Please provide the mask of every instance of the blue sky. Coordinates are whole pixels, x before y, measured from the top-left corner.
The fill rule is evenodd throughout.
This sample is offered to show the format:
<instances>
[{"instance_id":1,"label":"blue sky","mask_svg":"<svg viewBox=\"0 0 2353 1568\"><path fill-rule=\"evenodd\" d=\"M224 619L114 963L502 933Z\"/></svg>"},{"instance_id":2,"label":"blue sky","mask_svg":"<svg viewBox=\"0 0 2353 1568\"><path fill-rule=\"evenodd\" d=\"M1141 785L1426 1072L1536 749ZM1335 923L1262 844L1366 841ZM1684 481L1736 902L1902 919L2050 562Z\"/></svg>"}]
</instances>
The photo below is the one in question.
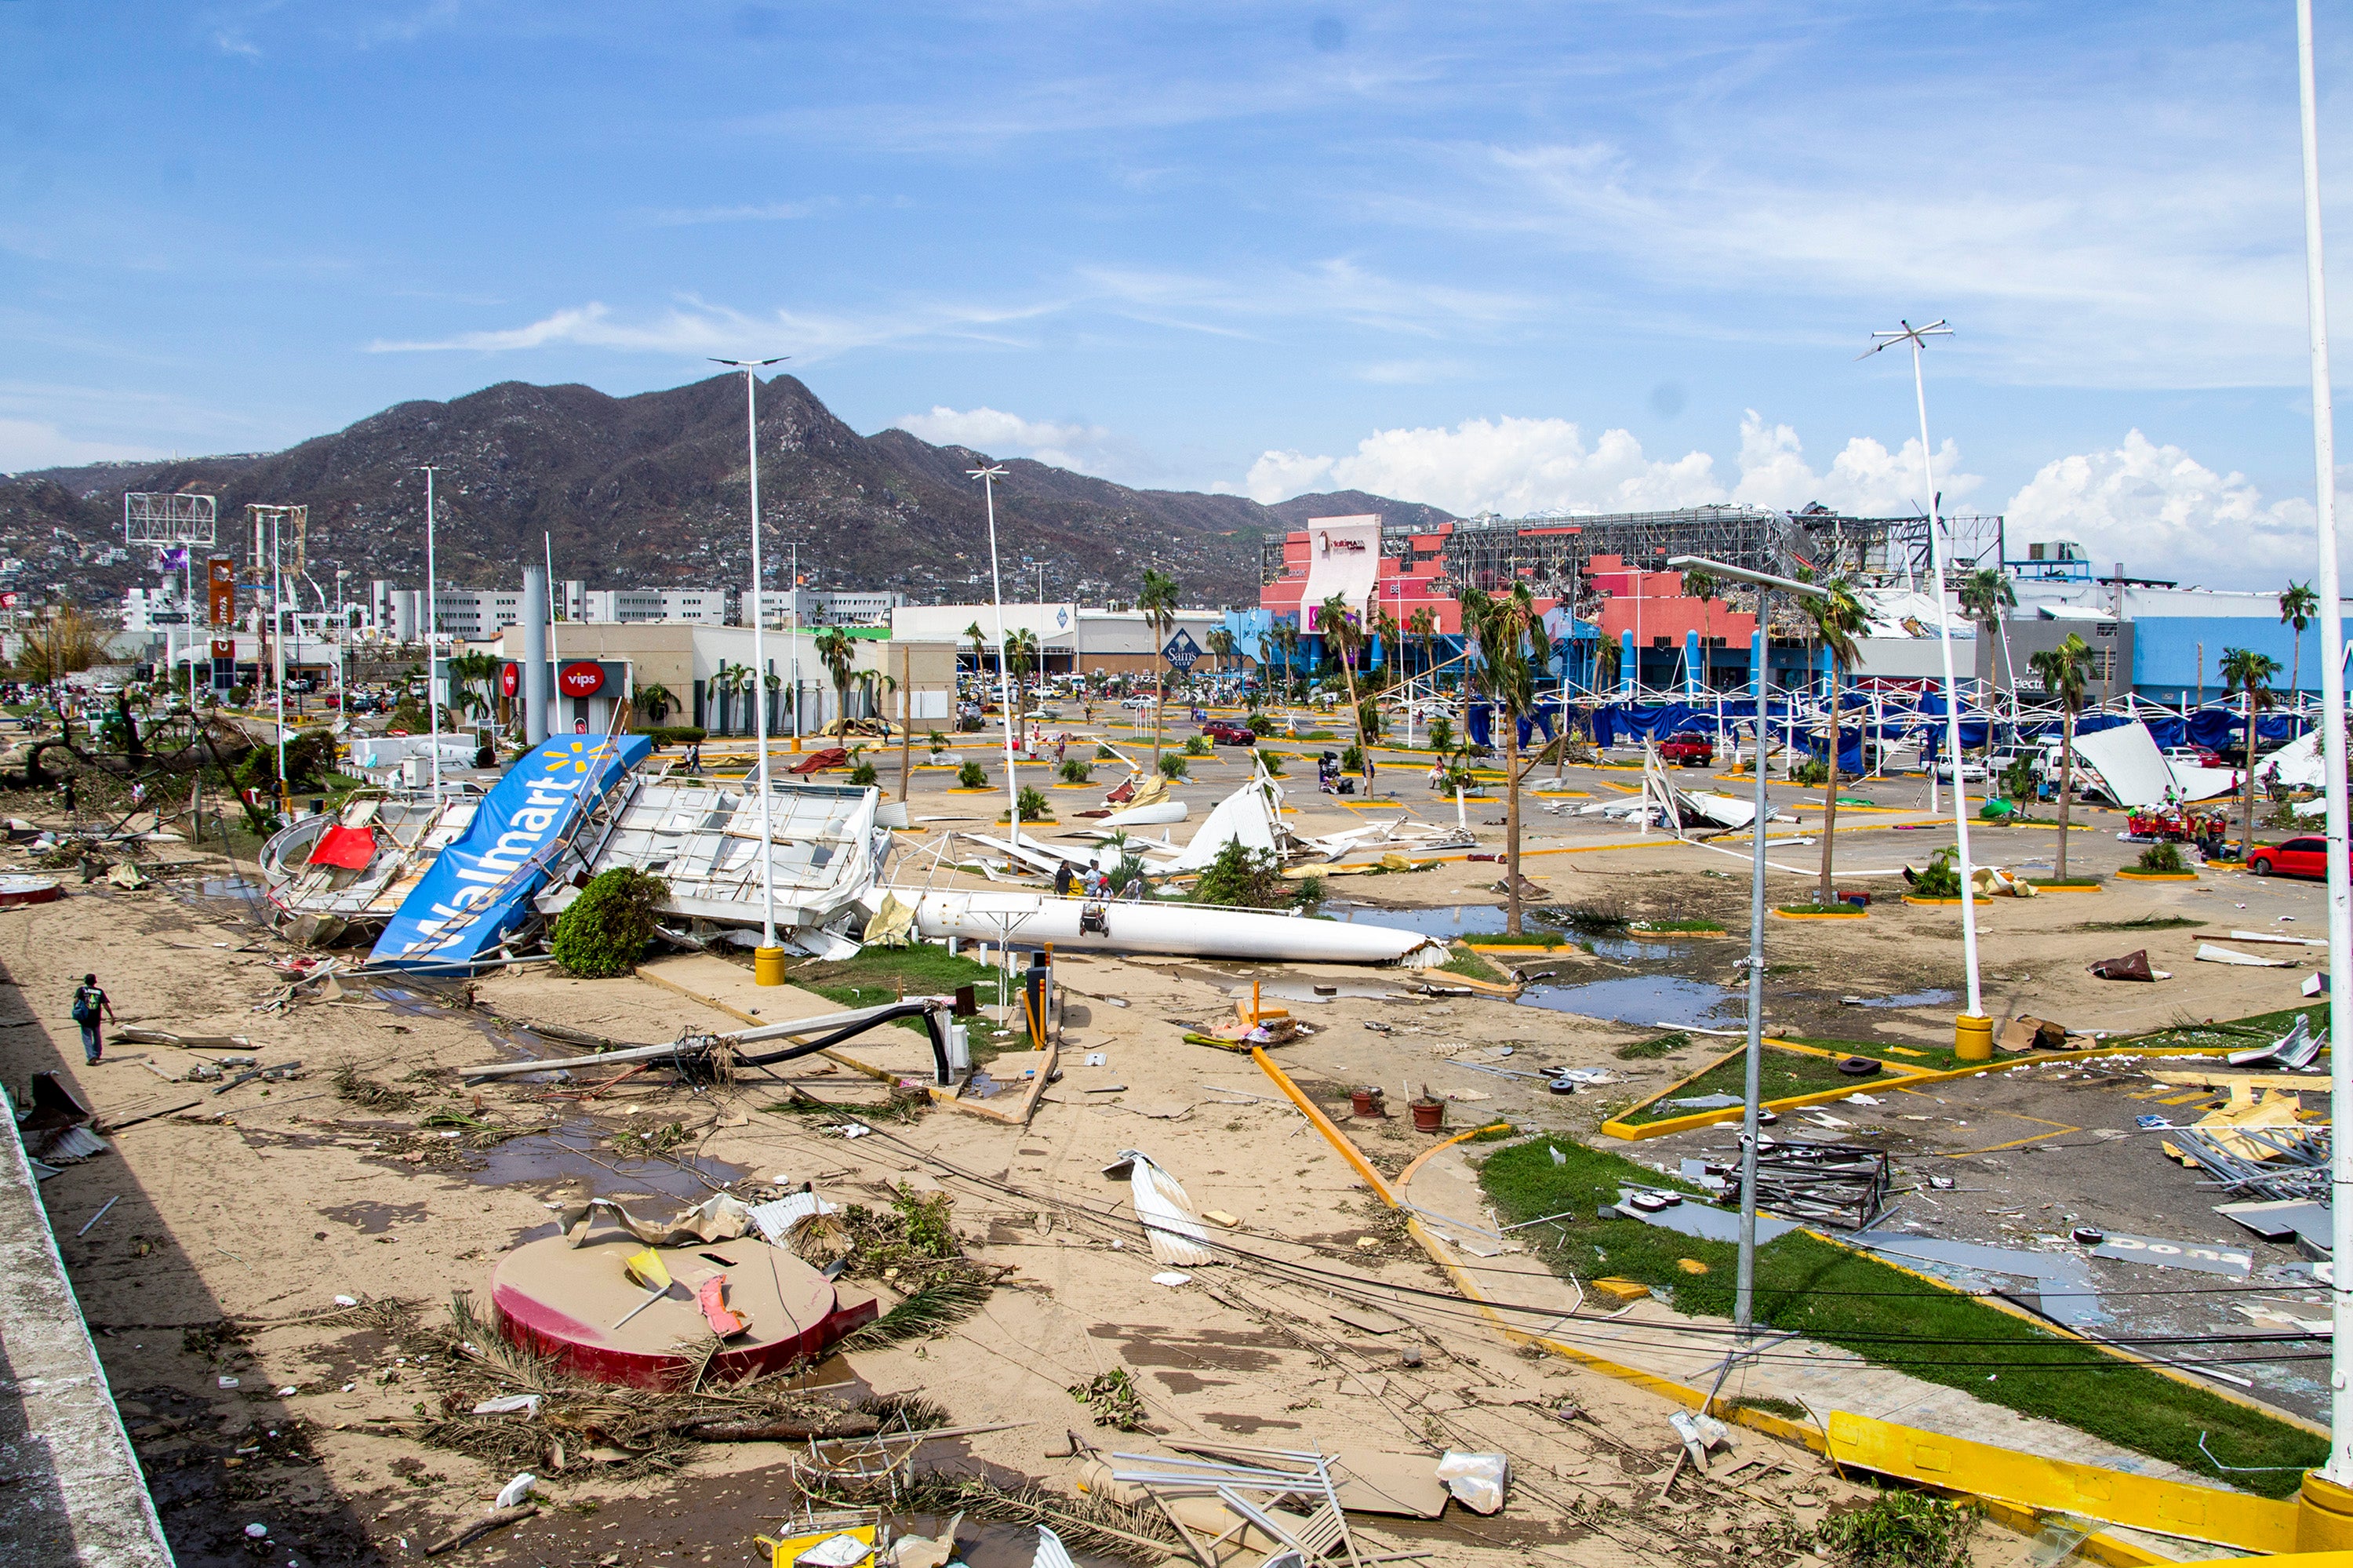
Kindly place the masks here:
<instances>
[{"instance_id":1,"label":"blue sky","mask_svg":"<svg viewBox=\"0 0 2353 1568\"><path fill-rule=\"evenodd\" d=\"M448 397L510 377L638 392L704 375L703 355L777 352L848 421L1067 462L1127 482L1280 495L1346 483L1464 510L1588 509L1730 499L1908 510L1923 488L1906 365L1854 360L1873 327L1944 315L1959 334L1931 353L1930 419L1948 499L2011 514L2014 537L2073 536L2143 571L2255 587L2309 573L2310 470L2291 5L2158 4L1148 5L557 4L260 0L209 5L0 0L0 470L101 457L277 448L410 397ZM2320 0L2325 166L2352 171L2353 4ZM2353 206L2331 200L2339 256L2353 251Z\"/></svg>"}]
</instances>

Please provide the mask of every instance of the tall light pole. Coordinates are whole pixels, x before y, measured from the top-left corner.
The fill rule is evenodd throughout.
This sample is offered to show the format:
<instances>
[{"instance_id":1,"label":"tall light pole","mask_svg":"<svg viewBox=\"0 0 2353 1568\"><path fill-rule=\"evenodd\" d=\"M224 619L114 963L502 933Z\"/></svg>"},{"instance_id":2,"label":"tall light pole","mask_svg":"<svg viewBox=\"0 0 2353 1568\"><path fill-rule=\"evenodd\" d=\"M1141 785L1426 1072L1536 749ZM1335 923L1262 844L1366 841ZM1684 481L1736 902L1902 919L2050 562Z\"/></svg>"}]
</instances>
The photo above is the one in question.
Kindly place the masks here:
<instances>
[{"instance_id":1,"label":"tall light pole","mask_svg":"<svg viewBox=\"0 0 2353 1568\"><path fill-rule=\"evenodd\" d=\"M2329 970L2348 982L2329 985L2330 1039L2353 1044L2353 886L2349 886L2344 640L2335 507L2336 477L2318 163L2313 27L2310 0L2297 0L2298 58L2307 277L2307 312L2313 409L2320 612L2323 757ZM2353 1488L2353 1284L2346 1277L2353 1268L2353 1140L2340 1132L2331 1151L2334 1256L2330 1456L2318 1478L2337 1488ZM2342 1044L2331 1052L2332 1117L2339 1122L2353 1110L2353 1049ZM2317 1546L2340 1547L2348 1498L2322 1495L2302 1516L2341 1527ZM2248 730L2249 757L2253 756L2253 730Z\"/></svg>"},{"instance_id":2,"label":"tall light pole","mask_svg":"<svg viewBox=\"0 0 2353 1568\"><path fill-rule=\"evenodd\" d=\"M1004 726L1010 841L1018 846L1020 821L1015 765L1014 705L1009 684L1009 662L1007 653L999 571L997 538L994 522L993 484L996 478L1003 477L1008 471L1000 464L991 463L967 471L968 477L979 478L984 484L991 562L992 591L999 665L1000 703Z\"/></svg>"},{"instance_id":3,"label":"tall light pole","mask_svg":"<svg viewBox=\"0 0 2353 1568\"><path fill-rule=\"evenodd\" d=\"M1741 1156L1741 1184L1735 1312L1736 1329L1745 1336L1752 1330L1756 1246L1756 1173L1760 1119L1766 898L1767 790L1765 765L1765 671L1761 668L1752 673L1757 691L1756 746L1752 760L1753 787L1751 927L1747 968L1748 999ZM1758 588L1757 622L1760 631L1769 624L1769 594L1778 591L1801 599L1829 599L1831 594L1820 587L1695 556L1670 557L1667 569L1703 572L1713 577L1748 582ZM1834 715L1831 745L1837 744Z\"/></svg>"},{"instance_id":4,"label":"tall light pole","mask_svg":"<svg viewBox=\"0 0 2353 1568\"><path fill-rule=\"evenodd\" d=\"M773 820L763 616L761 612L762 563L757 457L756 405L756 370L783 361L786 355L754 361L717 359L713 362L742 369L745 376L751 527L751 577L755 732L759 760L755 774L761 806L761 872L763 900L763 941L755 952L754 977L757 985L772 986L784 984L784 953L776 939L773 876Z\"/></svg>"},{"instance_id":5,"label":"tall light pole","mask_svg":"<svg viewBox=\"0 0 2353 1568\"><path fill-rule=\"evenodd\" d=\"M437 820L442 796L439 710L436 662L438 620L438 585L435 551L436 529L435 481L438 467L432 465L418 465L427 478L427 586L425 609L432 788Z\"/></svg>"},{"instance_id":6,"label":"tall light pole","mask_svg":"<svg viewBox=\"0 0 2353 1568\"><path fill-rule=\"evenodd\" d=\"M1873 332L1874 344L1862 358L1903 343L1911 350L1928 510L1932 594L1936 603L1947 710L1947 749L1954 775L1952 799L1961 891L1964 958L1967 980L1967 1010L1956 1021L1956 1055L1964 1061L1991 1059L1991 1021L1983 1011L1974 905L1966 786L1961 765L1959 704L1946 588L1944 546L1926 407L1921 355L1927 338L1953 335L1942 318L1918 328L1904 321L1896 330ZM1832 742L1835 746L1837 716L1831 712Z\"/></svg>"}]
</instances>

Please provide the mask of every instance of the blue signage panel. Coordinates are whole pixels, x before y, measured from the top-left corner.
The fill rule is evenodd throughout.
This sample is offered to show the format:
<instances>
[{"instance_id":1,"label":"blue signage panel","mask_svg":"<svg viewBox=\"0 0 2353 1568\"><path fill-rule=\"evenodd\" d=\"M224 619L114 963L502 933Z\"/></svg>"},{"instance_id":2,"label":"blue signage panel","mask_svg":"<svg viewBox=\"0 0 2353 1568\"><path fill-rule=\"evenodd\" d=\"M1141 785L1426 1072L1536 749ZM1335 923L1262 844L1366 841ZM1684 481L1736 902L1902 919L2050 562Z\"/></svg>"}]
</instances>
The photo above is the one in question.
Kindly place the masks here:
<instances>
[{"instance_id":1,"label":"blue signage panel","mask_svg":"<svg viewBox=\"0 0 2353 1568\"><path fill-rule=\"evenodd\" d=\"M495 945L522 922L527 902L544 883L550 864L583 818L652 747L650 736L634 735L609 738L574 735L551 737L515 764L482 800L465 835L442 852L405 900L369 955L371 964L428 969L464 965Z\"/></svg>"}]
</instances>

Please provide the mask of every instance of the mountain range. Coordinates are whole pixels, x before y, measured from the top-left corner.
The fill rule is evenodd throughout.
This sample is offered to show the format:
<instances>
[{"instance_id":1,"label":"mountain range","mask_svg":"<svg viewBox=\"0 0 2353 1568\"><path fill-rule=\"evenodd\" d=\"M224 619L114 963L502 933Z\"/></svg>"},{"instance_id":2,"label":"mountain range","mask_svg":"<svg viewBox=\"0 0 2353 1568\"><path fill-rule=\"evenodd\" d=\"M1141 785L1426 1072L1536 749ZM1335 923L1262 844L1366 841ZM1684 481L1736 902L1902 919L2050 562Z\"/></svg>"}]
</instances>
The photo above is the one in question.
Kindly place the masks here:
<instances>
[{"instance_id":1,"label":"mountain range","mask_svg":"<svg viewBox=\"0 0 2353 1568\"><path fill-rule=\"evenodd\" d=\"M40 599L106 603L154 573L152 552L121 550L124 493L185 491L216 495L223 553L239 553L246 503L307 504L307 571L332 593L335 570L349 571L355 597L372 577L420 587L426 573L425 464L437 465L436 571L450 586L492 587L518 581L521 566L552 553L556 575L598 587L727 588L748 581L744 391L740 377L723 376L621 398L583 386L502 383L448 402L410 401L280 452L99 464L0 476L0 549L10 565L5 584ZM786 585L788 541L799 541L802 575L813 587L904 590L916 603L986 599L990 561L983 495L967 471L991 461L970 448L932 445L897 428L863 437L838 418L795 376L780 376L758 390L762 506L770 586ZM1321 516L1374 513L1430 524L1450 520L1440 509L1351 492L1303 496L1270 507L1237 495L1134 489L1027 460L1010 459L996 488L999 551L1007 599L1130 600L1148 567L1172 574L1187 604L1250 605L1258 598L1261 538Z\"/></svg>"}]
</instances>

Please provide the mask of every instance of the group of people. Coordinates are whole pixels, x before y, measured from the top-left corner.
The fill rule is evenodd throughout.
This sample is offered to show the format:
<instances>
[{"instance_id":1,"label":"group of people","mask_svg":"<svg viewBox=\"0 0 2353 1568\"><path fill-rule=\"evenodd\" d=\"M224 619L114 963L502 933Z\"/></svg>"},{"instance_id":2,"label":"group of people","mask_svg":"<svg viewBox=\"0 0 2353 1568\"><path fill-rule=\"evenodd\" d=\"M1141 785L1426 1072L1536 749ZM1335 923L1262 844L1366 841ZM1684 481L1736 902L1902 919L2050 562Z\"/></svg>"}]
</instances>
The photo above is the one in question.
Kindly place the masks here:
<instances>
[{"instance_id":1,"label":"group of people","mask_svg":"<svg viewBox=\"0 0 2353 1568\"><path fill-rule=\"evenodd\" d=\"M1100 867L1089 866L1081 874L1066 862L1058 866L1053 884L1057 895L1065 898L1077 895L1090 900L1102 901L1113 896L1111 877ZM1147 879L1139 874L1132 879L1122 895L1126 902L1142 903Z\"/></svg>"}]
</instances>

